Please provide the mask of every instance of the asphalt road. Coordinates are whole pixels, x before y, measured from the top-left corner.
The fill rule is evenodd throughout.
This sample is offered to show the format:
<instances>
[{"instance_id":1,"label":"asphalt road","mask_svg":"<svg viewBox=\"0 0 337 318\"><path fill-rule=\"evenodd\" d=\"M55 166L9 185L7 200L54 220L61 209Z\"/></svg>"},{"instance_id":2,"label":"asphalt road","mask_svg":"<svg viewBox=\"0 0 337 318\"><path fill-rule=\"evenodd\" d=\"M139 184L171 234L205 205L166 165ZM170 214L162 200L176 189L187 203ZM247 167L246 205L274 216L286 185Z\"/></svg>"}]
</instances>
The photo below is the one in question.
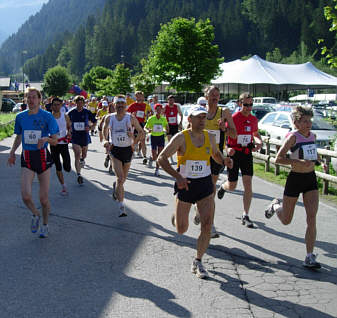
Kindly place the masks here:
<instances>
[{"instance_id":1,"label":"asphalt road","mask_svg":"<svg viewBox=\"0 0 337 318\"><path fill-rule=\"evenodd\" d=\"M78 185L74 171L65 176L70 194L67 198L59 195L60 189L53 166L50 194L52 208L49 224L50 234L48 239L40 239L30 232L30 214L20 198L20 180L19 151L17 151L17 166L10 168L6 166L9 150L14 138L9 138L0 142L0 214L1 218L0 251L0 318L42 317L55 318L150 317L226 317L234 318L295 317L333 318L337 316L337 282L336 207L320 204L317 225L318 230L316 250L323 269L319 271L311 271L302 267L305 251L304 237L305 229L305 215L303 204L299 202L292 225L284 226L274 217L267 221L264 216L264 208L272 198L281 196L284 190L280 187L255 177L253 182L254 196L251 208L251 218L255 224L255 229L250 229L241 225L240 218L242 211L242 182L235 192L225 194L223 200L216 199L216 212L215 223L221 236L212 240L203 262L210 272L209 280L200 280L189 271L194 254L199 228L192 223L193 210L190 215L190 227L186 235L177 235L169 219L174 210L173 179L164 173L159 177L154 177L154 170L142 164L141 159L134 159L126 186L126 198L127 218L117 218L117 205L111 196L113 178L103 166L104 153L96 135L89 149L83 176L85 180L83 188ZM40 207L38 200L38 183L35 178L33 185L35 202Z\"/></svg>"}]
</instances>

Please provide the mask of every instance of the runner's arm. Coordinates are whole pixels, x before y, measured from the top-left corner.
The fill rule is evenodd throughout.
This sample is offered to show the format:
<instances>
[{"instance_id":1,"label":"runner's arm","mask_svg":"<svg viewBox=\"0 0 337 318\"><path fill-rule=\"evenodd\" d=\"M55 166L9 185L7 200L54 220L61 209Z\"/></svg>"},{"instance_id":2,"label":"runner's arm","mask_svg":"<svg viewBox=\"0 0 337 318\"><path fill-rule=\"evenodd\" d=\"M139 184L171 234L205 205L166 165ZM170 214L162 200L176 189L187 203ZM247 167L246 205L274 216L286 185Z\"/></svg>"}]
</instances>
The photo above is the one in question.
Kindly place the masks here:
<instances>
[{"instance_id":1,"label":"runner's arm","mask_svg":"<svg viewBox=\"0 0 337 318\"><path fill-rule=\"evenodd\" d=\"M108 137L109 133L109 126L110 116L106 116L105 121L104 119L103 130L103 146L106 147L109 145L109 141Z\"/></svg>"},{"instance_id":2,"label":"runner's arm","mask_svg":"<svg viewBox=\"0 0 337 318\"><path fill-rule=\"evenodd\" d=\"M134 126L138 133L137 136L134 140L134 144L137 144L145 135L144 131L140 125L137 119L134 115L131 115L131 122L133 126Z\"/></svg>"},{"instance_id":3,"label":"runner's arm","mask_svg":"<svg viewBox=\"0 0 337 318\"><path fill-rule=\"evenodd\" d=\"M179 105L177 105L178 111L178 113L180 117L180 123L177 125L181 126L182 124L183 118L183 114Z\"/></svg>"},{"instance_id":4,"label":"runner's arm","mask_svg":"<svg viewBox=\"0 0 337 318\"><path fill-rule=\"evenodd\" d=\"M231 169L233 165L233 161L229 157L225 157L221 152L217 146L216 142L215 135L211 134L209 134L210 144L211 142L212 153L212 157L218 164L222 165L227 166Z\"/></svg>"},{"instance_id":5,"label":"runner's arm","mask_svg":"<svg viewBox=\"0 0 337 318\"><path fill-rule=\"evenodd\" d=\"M231 114L228 108L224 108L222 112L222 116L221 120L224 122L227 121L227 130L226 128L227 135L231 137L232 138L237 138L237 131Z\"/></svg>"},{"instance_id":6,"label":"runner's arm","mask_svg":"<svg viewBox=\"0 0 337 318\"><path fill-rule=\"evenodd\" d=\"M22 141L22 137L21 133L20 135L17 134L14 140L11 150L9 154L8 163L9 166L11 166L15 164L15 158L16 160L15 153L15 152L20 145Z\"/></svg>"},{"instance_id":7,"label":"runner's arm","mask_svg":"<svg viewBox=\"0 0 337 318\"><path fill-rule=\"evenodd\" d=\"M255 131L253 134L254 141L255 143L255 148L251 151L257 151L261 149L263 144L262 138L261 137L258 131Z\"/></svg>"}]
</instances>

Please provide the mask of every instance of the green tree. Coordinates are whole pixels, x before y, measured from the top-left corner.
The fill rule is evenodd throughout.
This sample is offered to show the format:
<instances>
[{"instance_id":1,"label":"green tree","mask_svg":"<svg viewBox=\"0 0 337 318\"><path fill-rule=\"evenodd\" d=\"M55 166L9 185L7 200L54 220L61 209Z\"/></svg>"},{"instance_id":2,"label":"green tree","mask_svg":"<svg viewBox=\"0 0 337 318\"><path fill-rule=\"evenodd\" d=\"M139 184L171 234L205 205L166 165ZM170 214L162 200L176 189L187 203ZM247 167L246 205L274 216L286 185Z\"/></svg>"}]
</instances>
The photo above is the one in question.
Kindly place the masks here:
<instances>
[{"instance_id":1,"label":"green tree","mask_svg":"<svg viewBox=\"0 0 337 318\"><path fill-rule=\"evenodd\" d=\"M97 66L92 68L91 68L89 72L85 73L82 80L82 84L81 84L84 89L92 93L95 93L98 89L97 85L96 84L97 80L102 79L102 80L107 78L108 76L112 76L113 73L111 69L106 68L102 66Z\"/></svg>"},{"instance_id":2,"label":"green tree","mask_svg":"<svg viewBox=\"0 0 337 318\"><path fill-rule=\"evenodd\" d=\"M129 69L125 68L123 64L118 64L112 73L112 76L109 76L104 79L99 79L95 82L98 88L98 95L108 95L112 96L120 93L125 94L132 90L131 85L131 73Z\"/></svg>"},{"instance_id":3,"label":"green tree","mask_svg":"<svg viewBox=\"0 0 337 318\"><path fill-rule=\"evenodd\" d=\"M337 32L336 34L337 28L337 0L332 0L332 1L334 5L324 7L324 15L326 19L326 20L331 22L331 26L329 30L330 31L335 33L335 39L337 39ZM321 53L327 60L328 64L332 67L337 68L337 59L336 48L332 47L328 48L325 44L322 48ZM318 43L324 43L324 39L320 39L319 38Z\"/></svg>"},{"instance_id":4,"label":"green tree","mask_svg":"<svg viewBox=\"0 0 337 318\"><path fill-rule=\"evenodd\" d=\"M162 24L157 36L150 49L146 67L150 75L157 79L158 83L165 81L169 82L171 87L175 88L178 91L193 91L197 92L201 91L203 84L209 83L219 72L219 64L223 61L219 56L219 50L217 45L212 44L214 37L214 29L209 20L200 20L196 23L194 18L189 19L181 18L175 18L166 24Z\"/></svg>"},{"instance_id":5,"label":"green tree","mask_svg":"<svg viewBox=\"0 0 337 318\"><path fill-rule=\"evenodd\" d=\"M61 66L56 66L52 68L51 68L45 73L44 78L44 83L43 88L46 93L50 96L64 96L68 91L71 85L71 78L69 74L68 73L67 69Z\"/></svg>"}]
</instances>

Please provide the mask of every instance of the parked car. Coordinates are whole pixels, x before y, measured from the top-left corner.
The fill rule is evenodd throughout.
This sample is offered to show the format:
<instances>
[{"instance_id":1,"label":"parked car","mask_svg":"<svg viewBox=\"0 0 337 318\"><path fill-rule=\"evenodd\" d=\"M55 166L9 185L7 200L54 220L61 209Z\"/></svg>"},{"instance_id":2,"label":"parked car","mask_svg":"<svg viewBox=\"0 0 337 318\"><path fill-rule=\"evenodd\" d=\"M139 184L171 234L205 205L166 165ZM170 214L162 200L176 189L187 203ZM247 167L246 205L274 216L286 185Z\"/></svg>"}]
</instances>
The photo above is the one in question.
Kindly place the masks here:
<instances>
[{"instance_id":1,"label":"parked car","mask_svg":"<svg viewBox=\"0 0 337 318\"><path fill-rule=\"evenodd\" d=\"M269 104L261 104L263 105L259 105L253 106L252 110L252 114L259 120L264 117L267 113L275 111L274 110L274 108Z\"/></svg>"},{"instance_id":2,"label":"parked car","mask_svg":"<svg viewBox=\"0 0 337 318\"><path fill-rule=\"evenodd\" d=\"M13 112L15 113L20 112L26 109L27 108L27 104L22 103L18 103L13 107L12 112Z\"/></svg>"},{"instance_id":3,"label":"parked car","mask_svg":"<svg viewBox=\"0 0 337 318\"><path fill-rule=\"evenodd\" d=\"M288 132L295 130L295 127L292 120L290 112L279 111L277 112L271 112L265 115L259 122L259 129L263 130L272 138L278 139L282 141L284 140ZM330 142L336 134L336 129L332 125L325 121L320 117L314 115L312 127L311 131L316 135L316 143L319 149L329 145Z\"/></svg>"},{"instance_id":4,"label":"parked car","mask_svg":"<svg viewBox=\"0 0 337 318\"><path fill-rule=\"evenodd\" d=\"M185 104L181 106L181 110L183 115L182 128L185 129L187 128L188 122L188 115L189 109L193 106L195 106L195 104Z\"/></svg>"},{"instance_id":5,"label":"parked car","mask_svg":"<svg viewBox=\"0 0 337 318\"><path fill-rule=\"evenodd\" d=\"M1 111L4 112L11 112L14 107L15 107L16 103L12 99L3 97L2 100L2 104Z\"/></svg>"},{"instance_id":6,"label":"parked car","mask_svg":"<svg viewBox=\"0 0 337 318\"><path fill-rule=\"evenodd\" d=\"M276 98L272 97L255 97L253 98L253 102L254 106L256 104L276 104L277 102Z\"/></svg>"}]
</instances>

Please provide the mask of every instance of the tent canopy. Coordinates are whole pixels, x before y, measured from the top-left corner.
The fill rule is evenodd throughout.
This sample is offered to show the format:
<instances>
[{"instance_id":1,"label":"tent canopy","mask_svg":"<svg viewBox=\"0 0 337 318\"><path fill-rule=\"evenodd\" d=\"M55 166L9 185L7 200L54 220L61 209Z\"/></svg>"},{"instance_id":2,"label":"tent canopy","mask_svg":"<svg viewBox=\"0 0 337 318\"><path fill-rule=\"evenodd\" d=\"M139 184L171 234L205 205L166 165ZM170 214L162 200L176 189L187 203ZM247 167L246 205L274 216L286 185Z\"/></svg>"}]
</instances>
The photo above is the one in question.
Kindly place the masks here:
<instances>
[{"instance_id":1,"label":"tent canopy","mask_svg":"<svg viewBox=\"0 0 337 318\"><path fill-rule=\"evenodd\" d=\"M302 64L280 64L266 61L256 55L244 61L239 59L231 62L221 64L222 75L211 82L223 89L225 93L235 93L243 89L252 91L271 92L289 90L315 88L333 88L337 86L337 77L332 76L317 69L313 64L309 62Z\"/></svg>"}]
</instances>

